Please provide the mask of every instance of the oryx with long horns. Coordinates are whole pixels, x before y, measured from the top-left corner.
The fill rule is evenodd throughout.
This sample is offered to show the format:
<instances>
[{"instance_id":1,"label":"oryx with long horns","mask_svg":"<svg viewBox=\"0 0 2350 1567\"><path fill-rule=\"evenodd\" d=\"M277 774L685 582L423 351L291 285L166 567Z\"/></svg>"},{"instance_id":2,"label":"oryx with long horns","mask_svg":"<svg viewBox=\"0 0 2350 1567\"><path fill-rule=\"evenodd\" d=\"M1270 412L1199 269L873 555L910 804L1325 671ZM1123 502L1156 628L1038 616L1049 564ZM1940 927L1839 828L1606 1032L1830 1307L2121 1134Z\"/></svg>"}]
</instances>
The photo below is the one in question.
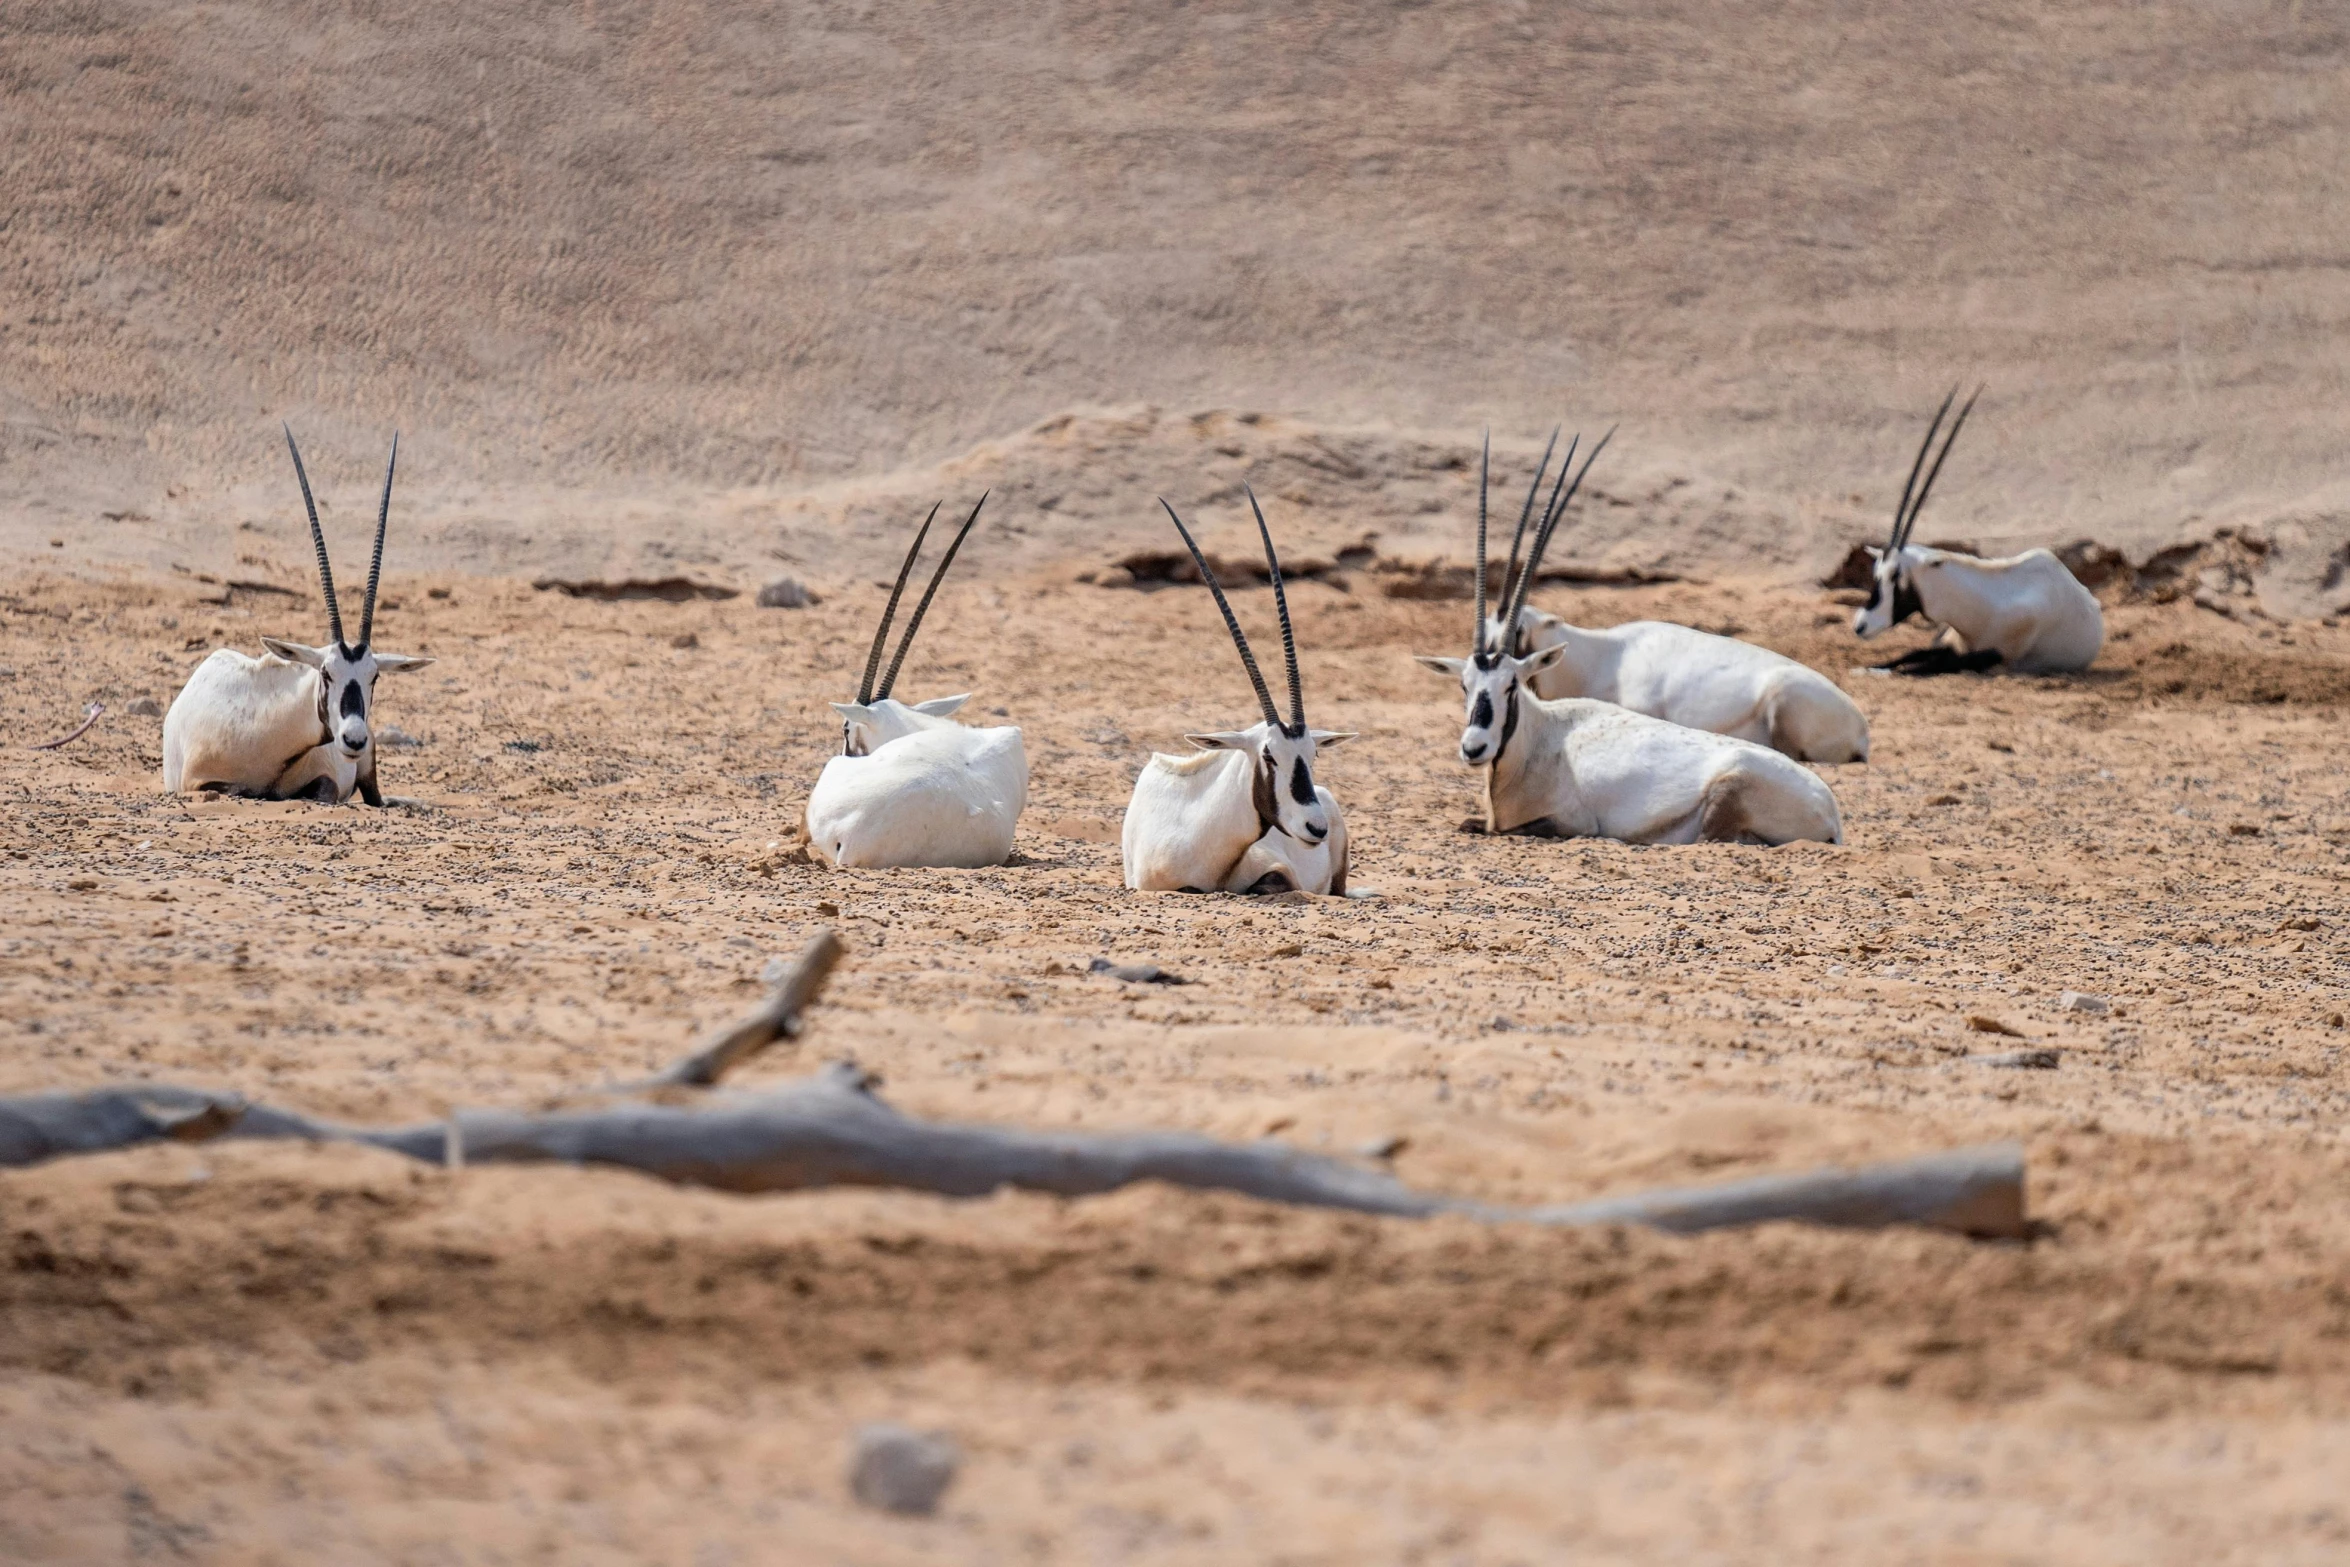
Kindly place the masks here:
<instances>
[{"instance_id":1,"label":"oryx with long horns","mask_svg":"<svg viewBox=\"0 0 2350 1567\"><path fill-rule=\"evenodd\" d=\"M1517 602L1514 634L1505 635L1499 619L1489 626L1484 640L1521 658L1554 646L1559 655L1531 679L1535 694L1546 699L1590 697L1689 727L1755 741L1802 760L1836 763L1866 761L1870 739L1866 716L1832 679L1792 659L1744 641L1662 621L1634 621L1603 630L1586 630L1524 602L1566 506L1609 436L1601 440L1569 483L1579 438L1570 447L1535 530L1532 552L1520 563L1520 551L1557 438L1555 430L1524 502L1502 587L1503 603ZM1458 660L1423 658L1432 667L1453 673ZM1487 503L1481 486L1480 515Z\"/></svg>"},{"instance_id":2,"label":"oryx with long horns","mask_svg":"<svg viewBox=\"0 0 2350 1567\"><path fill-rule=\"evenodd\" d=\"M907 624L885 672L880 662L902 595L940 506L934 505L905 557L873 640L855 702L830 704L843 720L841 753L827 762L807 801L804 823L807 845L816 859L836 867L976 867L1002 864L1011 854L1015 827L1026 802L1028 775L1022 732L1017 726L966 727L951 716L969 699L967 693L906 705L890 693L934 596L988 498L983 494L943 555Z\"/></svg>"},{"instance_id":3,"label":"oryx with long horns","mask_svg":"<svg viewBox=\"0 0 2350 1567\"><path fill-rule=\"evenodd\" d=\"M2101 650L2104 632L2101 606L2055 555L2043 548L2006 558L1988 559L1909 543L1915 522L1960 430L1982 389L1978 388L1952 422L1929 468L1927 457L1957 394L1954 387L1934 416L1903 489L1886 547L1868 549L1875 561L1869 600L1853 614L1853 630L1865 641L1918 614L1944 627L1936 642L1875 667L1912 675L1933 675L2004 667L2024 672L2068 672L2087 668Z\"/></svg>"},{"instance_id":4,"label":"oryx with long horns","mask_svg":"<svg viewBox=\"0 0 2350 1567\"><path fill-rule=\"evenodd\" d=\"M264 636L265 657L257 659L230 648L217 649L203 661L174 700L163 724L163 777L167 793L215 792L258 798L304 798L339 804L356 792L370 805L382 806L371 721L377 675L421 669L434 659L376 651L372 636L398 444L396 433L387 464L358 638L347 640L314 498L290 426L285 433L304 501L329 623L330 641L318 648Z\"/></svg>"},{"instance_id":5,"label":"oryx with long horns","mask_svg":"<svg viewBox=\"0 0 2350 1567\"><path fill-rule=\"evenodd\" d=\"M1481 477L1477 557L1477 601L1471 657L1422 660L1459 678L1467 713L1458 753L1486 776L1487 832L1565 837L1596 836L1641 843L1686 843L1704 839L1776 844L1799 839L1841 842L1840 816L1832 791L1804 765L1760 744L1679 724L1585 696L1546 700L1532 689L1534 680L1566 656L1561 644L1518 655L1499 635L1500 628L1518 625L1533 571L1516 572L1499 619L1488 619L1485 593L1487 558L1483 475L1490 466L1489 439ZM1554 525L1560 503L1554 503L1544 521Z\"/></svg>"},{"instance_id":6,"label":"oryx with long horns","mask_svg":"<svg viewBox=\"0 0 2350 1567\"><path fill-rule=\"evenodd\" d=\"M1154 753L1139 775L1123 822L1122 855L1126 886L1135 890L1345 893L1348 867L1347 831L1338 802L1313 776L1319 751L1354 737L1351 733L1310 728L1305 718L1299 664L1278 555L1252 489L1248 495L1263 546L1283 642L1289 701L1288 718L1281 716L1223 589L1179 514L1161 499L1217 606L1259 701L1262 720L1244 729L1186 734L1201 750L1181 756Z\"/></svg>"}]
</instances>

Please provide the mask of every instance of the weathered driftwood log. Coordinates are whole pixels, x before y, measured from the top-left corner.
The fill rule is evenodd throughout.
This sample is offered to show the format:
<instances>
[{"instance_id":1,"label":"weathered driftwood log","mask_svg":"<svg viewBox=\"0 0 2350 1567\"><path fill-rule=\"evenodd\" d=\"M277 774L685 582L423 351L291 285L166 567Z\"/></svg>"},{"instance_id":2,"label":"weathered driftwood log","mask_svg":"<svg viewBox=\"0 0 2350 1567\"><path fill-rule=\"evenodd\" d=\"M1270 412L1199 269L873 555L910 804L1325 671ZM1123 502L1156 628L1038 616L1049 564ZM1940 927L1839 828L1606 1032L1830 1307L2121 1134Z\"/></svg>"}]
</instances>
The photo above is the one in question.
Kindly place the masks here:
<instances>
[{"instance_id":1,"label":"weathered driftwood log","mask_svg":"<svg viewBox=\"0 0 2350 1567\"><path fill-rule=\"evenodd\" d=\"M818 937L767 1003L666 1072L587 1105L543 1111L463 1110L447 1120L386 1129L341 1125L247 1102L235 1094L151 1084L0 1099L0 1167L168 1140L283 1138L360 1143L429 1162L605 1164L677 1182L747 1193L853 1186L899 1187L954 1196L980 1196L1008 1186L1076 1197L1150 1180L1301 1205L1416 1218L1444 1214L1552 1225L1635 1224L1681 1233L1783 1220L1859 1228L1911 1224L2001 1238L2025 1234L2022 1147L2008 1142L1883 1164L1632 1195L1564 1206L1509 1207L1414 1190L1384 1172L1266 1140L1238 1145L1191 1133L1046 1131L913 1120L877 1098L871 1077L847 1063L772 1090L718 1095L676 1090L711 1084L780 1037L791 1037L840 953L829 931Z\"/></svg>"}]
</instances>

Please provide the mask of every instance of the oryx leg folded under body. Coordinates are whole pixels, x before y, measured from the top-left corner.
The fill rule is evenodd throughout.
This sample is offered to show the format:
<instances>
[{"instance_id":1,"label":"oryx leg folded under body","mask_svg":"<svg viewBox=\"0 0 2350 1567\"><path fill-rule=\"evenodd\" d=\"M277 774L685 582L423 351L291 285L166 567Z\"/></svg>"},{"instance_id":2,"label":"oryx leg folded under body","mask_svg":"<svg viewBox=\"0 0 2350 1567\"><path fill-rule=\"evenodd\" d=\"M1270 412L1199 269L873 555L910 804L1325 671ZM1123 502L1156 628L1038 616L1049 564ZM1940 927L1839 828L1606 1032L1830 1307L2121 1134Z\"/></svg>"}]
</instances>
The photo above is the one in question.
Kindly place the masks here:
<instances>
[{"instance_id":1,"label":"oryx leg folded under body","mask_svg":"<svg viewBox=\"0 0 2350 1567\"><path fill-rule=\"evenodd\" d=\"M1346 891L1347 848L1344 816L1331 792L1315 784L1313 797L1327 827L1326 836L1315 842L1280 827L1278 809L1268 810L1268 798L1278 787L1262 750L1247 744L1270 739L1253 731L1240 731L1243 748L1205 750L1184 755L1154 754L1139 775L1121 834L1126 885L1137 890L1252 892L1299 890L1340 895Z\"/></svg>"},{"instance_id":2,"label":"oryx leg folded under body","mask_svg":"<svg viewBox=\"0 0 2350 1567\"><path fill-rule=\"evenodd\" d=\"M1925 461L1955 397L1955 389L1934 416L1902 493L1887 545L1869 550L1875 561L1870 598L1853 616L1855 634L1869 640L1916 614L1944 626L1942 640L1875 666L1909 675L1938 675L2003 667L2026 673L2074 672L2088 667L2102 649L2104 627L2099 602L2048 549L2036 549L2011 557L1988 559L1909 543L1915 520L1976 398L1961 407L1929 469Z\"/></svg>"},{"instance_id":3,"label":"oryx leg folded under body","mask_svg":"<svg viewBox=\"0 0 2350 1567\"><path fill-rule=\"evenodd\" d=\"M879 662L897 607L937 508L923 524L901 568L873 643L855 702L831 704L843 718L842 753L828 761L809 796L803 825L810 854L835 868L974 867L1003 864L1012 852L1015 829L1026 802L1028 771L1022 734L1016 726L965 727L951 716L968 700L965 694L908 705L889 695L923 617L987 498L984 494L944 554L911 617L885 673Z\"/></svg>"},{"instance_id":4,"label":"oryx leg folded under body","mask_svg":"<svg viewBox=\"0 0 2350 1567\"><path fill-rule=\"evenodd\" d=\"M1507 658L1493 671L1465 671L1473 712L1479 695L1492 699L1501 721L1464 731L1463 758L1483 762L1487 776L1488 830L1657 844L1721 841L1776 844L1799 840L1841 842L1840 815L1831 789L1805 766L1767 747L1678 725L1586 698L1545 702L1528 694L1520 677L1513 693Z\"/></svg>"},{"instance_id":5,"label":"oryx leg folded under body","mask_svg":"<svg viewBox=\"0 0 2350 1567\"><path fill-rule=\"evenodd\" d=\"M1181 756L1154 753L1138 777L1121 832L1125 885L1135 890L1345 893L1348 865L1345 821L1334 796L1314 780L1317 753L1353 736L1309 727L1303 715L1302 683L1277 553L1252 491L1249 497L1263 543L1283 639L1291 709L1286 721L1279 713L1221 586L1180 517L1162 500L1221 613L1259 700L1264 718L1244 730L1187 734L1202 751Z\"/></svg>"},{"instance_id":6,"label":"oryx leg folded under body","mask_svg":"<svg viewBox=\"0 0 2350 1567\"><path fill-rule=\"evenodd\" d=\"M398 443L396 435L384 485L359 636L355 644L346 640L318 513L290 428L287 437L306 507L329 619L330 641L320 648L264 637L266 655L258 659L229 648L212 652L175 697L163 725L163 780L166 791L342 803L356 793L370 805L384 804L377 780L372 714L375 681L381 673L421 669L434 659L375 651L372 632Z\"/></svg>"}]
</instances>

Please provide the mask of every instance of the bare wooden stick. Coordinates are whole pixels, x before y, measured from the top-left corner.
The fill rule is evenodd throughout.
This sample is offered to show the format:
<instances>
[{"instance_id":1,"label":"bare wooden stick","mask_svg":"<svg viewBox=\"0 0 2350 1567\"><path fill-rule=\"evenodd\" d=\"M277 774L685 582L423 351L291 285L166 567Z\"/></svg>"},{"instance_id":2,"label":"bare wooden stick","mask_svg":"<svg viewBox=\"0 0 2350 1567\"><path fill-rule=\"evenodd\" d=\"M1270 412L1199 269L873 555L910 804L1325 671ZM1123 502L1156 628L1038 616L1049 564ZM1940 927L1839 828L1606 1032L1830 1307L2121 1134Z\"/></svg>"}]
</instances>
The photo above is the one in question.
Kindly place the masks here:
<instances>
[{"instance_id":1,"label":"bare wooden stick","mask_svg":"<svg viewBox=\"0 0 2350 1567\"><path fill-rule=\"evenodd\" d=\"M828 927L811 938L796 961L760 1008L709 1036L694 1051L648 1081L648 1086L713 1087L730 1071L764 1051L778 1038L796 1038L800 1030L800 1015L815 1002L845 949L836 934Z\"/></svg>"},{"instance_id":2,"label":"bare wooden stick","mask_svg":"<svg viewBox=\"0 0 2350 1567\"><path fill-rule=\"evenodd\" d=\"M86 708L84 720L76 729L59 739L30 745L27 749L38 750L52 750L60 748L79 738L90 730L105 711L103 703L91 702Z\"/></svg>"},{"instance_id":3,"label":"bare wooden stick","mask_svg":"<svg viewBox=\"0 0 2350 1567\"><path fill-rule=\"evenodd\" d=\"M1683 1233L1781 1220L1866 1229L1906 1224L2009 1239L2026 1234L2022 1146L2004 1143L1882 1164L1643 1193L1572 1205L1518 1208L1420 1192L1379 1171L1267 1140L1237 1145L1186 1132L1089 1133L927 1122L904 1116L876 1097L866 1073L839 1063L809 1078L762 1092L720 1096L693 1106L639 1101L543 1113L480 1110L406 1127L366 1128L337 1125L204 1091L158 1085L0 1099L0 1167L169 1139L282 1138L359 1143L441 1164L455 1143L468 1164L556 1162L618 1166L682 1184L751 1193L861 1186L897 1187L968 1198L1011 1186L1072 1196L1098 1194L1140 1181L1230 1191L1275 1202L1407 1217L1456 1214L1488 1221L1558 1225L1631 1224Z\"/></svg>"},{"instance_id":4,"label":"bare wooden stick","mask_svg":"<svg viewBox=\"0 0 2350 1567\"><path fill-rule=\"evenodd\" d=\"M830 929L814 936L767 1001L659 1075L591 1104L536 1112L469 1110L413 1126L355 1128L253 1103L229 1093L153 1083L0 1099L0 1168L157 1142L241 1138L360 1143L436 1165L565 1162L623 1167L682 1184L751 1193L853 1186L896 1187L969 1198L1010 1186L1077 1197L1150 1180L1304 1206L1408 1217L1455 1214L1488 1221L1554 1225L1635 1224L1680 1233L1785 1220L1862 1229L1907 1224L2002 1238L2026 1234L2023 1148L2008 1142L1890 1163L1633 1194L1573 1205L1511 1207L1413 1190L1383 1170L1305 1152L1269 1139L1238 1145L1187 1132L1092 1133L930 1122L905 1117L874 1094L874 1079L848 1062L769 1090L702 1096L683 1104L649 1091L712 1085L780 1037L793 1037L842 953Z\"/></svg>"}]
</instances>

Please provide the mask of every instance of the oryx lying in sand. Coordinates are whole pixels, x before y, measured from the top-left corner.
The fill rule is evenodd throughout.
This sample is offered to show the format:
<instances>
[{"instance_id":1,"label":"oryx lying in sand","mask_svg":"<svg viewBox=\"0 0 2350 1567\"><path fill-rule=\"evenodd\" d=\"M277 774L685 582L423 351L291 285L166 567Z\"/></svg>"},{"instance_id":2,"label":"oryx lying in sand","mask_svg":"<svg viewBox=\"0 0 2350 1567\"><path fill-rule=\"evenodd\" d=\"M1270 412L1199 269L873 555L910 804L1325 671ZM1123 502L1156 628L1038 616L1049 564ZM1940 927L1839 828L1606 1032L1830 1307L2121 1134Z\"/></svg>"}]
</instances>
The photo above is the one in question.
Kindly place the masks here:
<instances>
[{"instance_id":1,"label":"oryx lying in sand","mask_svg":"<svg viewBox=\"0 0 2350 1567\"><path fill-rule=\"evenodd\" d=\"M1980 387L1954 419L1930 468L1925 459L1955 398L1955 387L1934 416L1902 493L1887 546L1868 550L1876 561L1869 600L1853 617L1854 633L1867 640L1918 613L1945 627L1937 642L1877 666L1905 674L1929 675L2003 667L2025 672L2062 672L2087 669L2101 649L2104 629L2098 600L2045 548L2002 559L1987 559L1909 544L1911 531L1956 436L1980 393Z\"/></svg>"},{"instance_id":2,"label":"oryx lying in sand","mask_svg":"<svg viewBox=\"0 0 2350 1567\"><path fill-rule=\"evenodd\" d=\"M1800 760L1837 763L1866 761L1869 743L1868 721L1855 703L1829 677L1767 648L1673 623L1640 620L1601 630L1577 628L1553 614L1525 606L1518 613L1514 636L1505 638L1499 621L1486 630L1485 642L1522 658L1540 649L1559 648L1558 657L1532 677L1531 688L1541 698L1589 697L1689 727L1763 743ZM1572 443L1535 533L1532 551L1520 565L1519 551L1557 437L1555 432L1524 503L1501 592L1505 602L1526 597L1515 585L1533 582L1563 511L1608 437L1604 437L1568 484L1575 453ZM1450 672L1458 661L1425 658L1421 661ZM1487 504L1481 472L1480 511Z\"/></svg>"},{"instance_id":3,"label":"oryx lying in sand","mask_svg":"<svg viewBox=\"0 0 2350 1567\"><path fill-rule=\"evenodd\" d=\"M1486 773L1487 832L1563 836L1599 836L1640 843L1686 843L1703 839L1775 844L1800 839L1841 842L1840 814L1828 786L1798 761L1752 742L1677 724L1592 698L1541 699L1530 686L1567 654L1559 644L1519 656L1499 641L1498 628L1519 624L1532 572L1520 573L1498 619L1486 616L1486 519L1481 505L1477 549L1477 601L1470 658L1422 660L1458 677L1468 708L1459 755Z\"/></svg>"},{"instance_id":4,"label":"oryx lying in sand","mask_svg":"<svg viewBox=\"0 0 2350 1567\"><path fill-rule=\"evenodd\" d=\"M809 849L817 859L834 867L972 867L1002 864L1011 854L1015 828L1026 801L1028 774L1022 732L1016 726L966 727L951 717L968 699L968 693L907 705L891 696L900 668L938 588L988 498L984 493L950 544L904 630L893 657L876 685L881 655L903 591L937 511L934 505L905 557L871 647L855 703L831 703L843 720L842 753L827 762L807 802L804 824Z\"/></svg>"},{"instance_id":5,"label":"oryx lying in sand","mask_svg":"<svg viewBox=\"0 0 2350 1567\"><path fill-rule=\"evenodd\" d=\"M339 804L356 792L370 805L382 806L370 717L378 674L421 669L433 658L378 652L372 646L372 633L398 445L396 433L386 472L358 640L347 642L315 502L290 427L285 432L305 504L329 620L330 642L314 647L263 637L267 655L258 659L226 647L209 654L174 700L163 724L163 776L167 793L217 792L256 798L304 798Z\"/></svg>"},{"instance_id":6,"label":"oryx lying in sand","mask_svg":"<svg viewBox=\"0 0 2350 1567\"><path fill-rule=\"evenodd\" d=\"M1282 720L1227 598L1208 563L1173 507L1161 499L1221 613L1257 696L1264 718L1243 730L1186 734L1201 751L1181 756L1153 753L1137 780L1122 826L1122 855L1126 886L1138 890L1257 892L1299 891L1344 896L1348 869L1347 829L1337 800L1312 775L1318 751L1354 737L1351 733L1308 728L1303 711L1301 678L1277 552L1252 489L1249 498L1262 540L1284 646L1291 715Z\"/></svg>"}]
</instances>

